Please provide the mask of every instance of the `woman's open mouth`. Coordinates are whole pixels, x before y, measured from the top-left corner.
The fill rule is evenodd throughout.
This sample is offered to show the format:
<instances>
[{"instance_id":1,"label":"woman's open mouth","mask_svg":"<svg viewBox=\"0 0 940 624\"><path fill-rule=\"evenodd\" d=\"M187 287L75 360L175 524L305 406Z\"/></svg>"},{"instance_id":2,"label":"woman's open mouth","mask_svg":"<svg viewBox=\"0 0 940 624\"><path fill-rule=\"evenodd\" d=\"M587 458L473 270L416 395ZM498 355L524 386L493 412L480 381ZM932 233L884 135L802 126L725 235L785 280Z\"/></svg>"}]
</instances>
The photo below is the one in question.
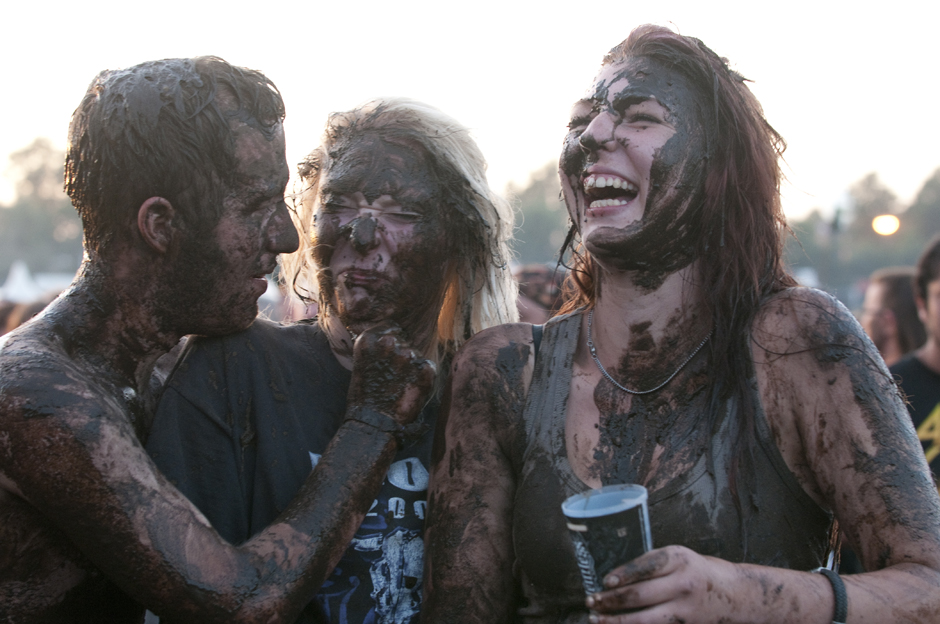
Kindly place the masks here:
<instances>
[{"instance_id":1,"label":"woman's open mouth","mask_svg":"<svg viewBox=\"0 0 940 624\"><path fill-rule=\"evenodd\" d=\"M615 175L603 174L591 174L584 178L583 185L584 192L590 202L589 209L625 205L636 198L639 190L636 185L627 180Z\"/></svg>"}]
</instances>

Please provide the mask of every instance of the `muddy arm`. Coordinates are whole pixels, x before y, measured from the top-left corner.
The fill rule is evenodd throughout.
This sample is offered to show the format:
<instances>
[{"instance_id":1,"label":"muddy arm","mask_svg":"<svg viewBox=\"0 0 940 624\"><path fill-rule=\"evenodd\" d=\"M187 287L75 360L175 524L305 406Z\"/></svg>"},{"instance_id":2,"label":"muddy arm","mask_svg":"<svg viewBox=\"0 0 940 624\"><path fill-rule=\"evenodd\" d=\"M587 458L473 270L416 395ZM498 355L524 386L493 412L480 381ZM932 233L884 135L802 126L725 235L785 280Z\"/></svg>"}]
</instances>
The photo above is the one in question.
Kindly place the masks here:
<instances>
[{"instance_id":1,"label":"muddy arm","mask_svg":"<svg viewBox=\"0 0 940 624\"><path fill-rule=\"evenodd\" d=\"M20 387L5 386L0 397L0 471L6 476L5 487L19 493L37 510L56 524L103 572L142 604L170 620L208 622L293 622L340 558L380 486L397 448L394 436L364 422L345 422L297 497L276 522L241 547L233 547L218 536L202 515L158 472L138 442L122 410L112 398L91 390L74 368L65 374L51 366L32 370ZM386 386L378 395L364 376L372 373L355 366L350 392L352 405L407 422L418 414L433 383L433 367L388 336L378 336L365 346L362 360L373 368L384 362ZM38 389L56 387L55 397ZM49 402L35 400L43 395Z\"/></svg>"},{"instance_id":2,"label":"muddy arm","mask_svg":"<svg viewBox=\"0 0 940 624\"><path fill-rule=\"evenodd\" d=\"M798 289L777 296L759 318L753 338L763 346L754 348L761 394L779 448L806 491L824 507L832 509L869 574L846 577L850 621L932 621L940 610L940 502L921 447L896 387L879 354L850 313L840 303L817 291Z\"/></svg>"},{"instance_id":3,"label":"muddy arm","mask_svg":"<svg viewBox=\"0 0 940 624\"><path fill-rule=\"evenodd\" d=\"M513 577L512 509L515 487L513 456L519 455L521 410L531 372L530 350L531 330L528 325L501 326L479 334L462 348L454 364L451 389L436 434L429 489L429 514L425 537L426 548L422 623L505 622L512 620L518 595ZM499 357L507 357L522 365L501 369L497 364Z\"/></svg>"},{"instance_id":4,"label":"muddy arm","mask_svg":"<svg viewBox=\"0 0 940 624\"><path fill-rule=\"evenodd\" d=\"M914 430L879 354L848 311L826 294L798 289L782 293L765 305L754 324L752 346L762 404L779 450L806 492L824 508L832 510L870 573L843 577L848 597L848 622L934 622L940 610L940 503ZM592 607L607 614L599 622L632 623L655 617L676 617L677 621L828 624L833 618L834 594L828 580L819 574L728 562L700 555L676 546L655 550L612 573L618 578ZM623 614L624 608L644 607L643 615Z\"/></svg>"}]
</instances>

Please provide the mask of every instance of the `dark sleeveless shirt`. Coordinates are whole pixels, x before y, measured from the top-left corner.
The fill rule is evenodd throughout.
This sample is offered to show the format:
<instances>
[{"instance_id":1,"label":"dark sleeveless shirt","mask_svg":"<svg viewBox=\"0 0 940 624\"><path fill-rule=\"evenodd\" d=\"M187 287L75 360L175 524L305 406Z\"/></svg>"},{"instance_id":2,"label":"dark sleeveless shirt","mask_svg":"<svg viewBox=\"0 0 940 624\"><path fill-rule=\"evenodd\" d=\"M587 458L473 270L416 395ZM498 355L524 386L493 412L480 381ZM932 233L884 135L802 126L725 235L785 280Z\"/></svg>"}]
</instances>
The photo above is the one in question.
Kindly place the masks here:
<instances>
[{"instance_id":1,"label":"dark sleeveless shirt","mask_svg":"<svg viewBox=\"0 0 940 624\"><path fill-rule=\"evenodd\" d=\"M729 482L733 457L730 442L737 433L741 417L737 399L725 401L711 436L701 437L706 447L693 467L649 495L649 514L654 548L680 544L702 554L738 563L751 563L806 571L822 565L827 551L831 517L804 492L778 451L759 401L756 378L748 383L755 407L755 435L749 438L736 470L739 497L736 503ZM513 538L516 559L514 569L528 603L519 610L524 622L555 623L587 622L582 583L560 505L569 496L590 488L574 474L567 457L565 425L574 354L580 334L581 316L578 312L550 320L546 325L524 411L526 445L514 501Z\"/></svg>"}]
</instances>

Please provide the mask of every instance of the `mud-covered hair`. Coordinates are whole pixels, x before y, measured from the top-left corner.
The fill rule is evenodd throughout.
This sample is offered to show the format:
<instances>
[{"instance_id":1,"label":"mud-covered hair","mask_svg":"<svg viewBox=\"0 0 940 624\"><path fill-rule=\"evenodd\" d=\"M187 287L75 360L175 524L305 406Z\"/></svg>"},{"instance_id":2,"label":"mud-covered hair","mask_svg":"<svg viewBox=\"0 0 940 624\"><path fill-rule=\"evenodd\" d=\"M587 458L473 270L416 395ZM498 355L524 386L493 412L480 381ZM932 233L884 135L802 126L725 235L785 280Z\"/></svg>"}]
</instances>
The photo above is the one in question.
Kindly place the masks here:
<instances>
[{"instance_id":1,"label":"mud-covered hair","mask_svg":"<svg viewBox=\"0 0 940 624\"><path fill-rule=\"evenodd\" d=\"M928 284L933 281L940 279L940 235L937 235L930 241L921 254L917 262L915 279L916 293L919 298L926 301L928 290Z\"/></svg>"},{"instance_id":2,"label":"mud-covered hair","mask_svg":"<svg viewBox=\"0 0 940 624\"><path fill-rule=\"evenodd\" d=\"M516 289L509 267L511 253L507 243L513 230L514 215L508 202L490 189L486 177L486 163L481 151L464 126L431 106L405 98L384 98L370 101L350 111L334 113L329 116L320 146L313 150L298 167L302 186L295 216L296 225L301 232L301 245L297 252L282 257L282 274L292 293L306 304L318 300L316 269L311 259L310 244L314 215L319 205L321 176L331 168L331 152L336 145L377 137L395 143L415 146L422 151L443 182L443 213L448 235L449 253L456 261L447 283L442 307L438 317L436 335L424 356L439 364L473 334L485 328L517 320ZM330 301L319 300L320 322L325 325L325 316L330 314Z\"/></svg>"},{"instance_id":3,"label":"mud-covered hair","mask_svg":"<svg viewBox=\"0 0 940 624\"><path fill-rule=\"evenodd\" d=\"M102 71L93 81L71 119L65 169L65 188L83 222L85 246L99 254L126 237L141 205L148 197L161 196L174 205L182 225L200 230L211 228L221 215L221 191L232 183L236 171L235 140L231 121L240 121L272 138L285 116L283 101L275 85L260 72L233 66L216 57L201 57L190 59L170 59L147 62L126 69Z\"/></svg>"},{"instance_id":4,"label":"mud-covered hair","mask_svg":"<svg viewBox=\"0 0 940 624\"><path fill-rule=\"evenodd\" d=\"M897 322L899 347L904 354L920 347L926 340L926 332L919 318L914 296L914 289L916 271L915 267L890 267L876 270L870 277L870 284L884 284L884 293L882 305L892 311Z\"/></svg>"},{"instance_id":5,"label":"mud-covered hair","mask_svg":"<svg viewBox=\"0 0 940 624\"><path fill-rule=\"evenodd\" d=\"M711 344L713 380L748 379L746 368L747 330L765 296L796 284L782 263L783 235L787 228L780 201L781 159L786 143L764 118L762 107L746 85L746 78L729 68L727 59L721 58L698 39L677 34L668 28L645 24L632 31L628 38L606 54L602 66L633 58L648 58L684 76L701 101L707 159L702 204L688 208L696 213L696 257L700 272L698 276L705 304L715 324ZM566 286L569 300L561 312L594 305L596 297L596 267L573 228L561 253L571 250L573 267ZM726 395L733 390L725 384L720 394Z\"/></svg>"}]
</instances>

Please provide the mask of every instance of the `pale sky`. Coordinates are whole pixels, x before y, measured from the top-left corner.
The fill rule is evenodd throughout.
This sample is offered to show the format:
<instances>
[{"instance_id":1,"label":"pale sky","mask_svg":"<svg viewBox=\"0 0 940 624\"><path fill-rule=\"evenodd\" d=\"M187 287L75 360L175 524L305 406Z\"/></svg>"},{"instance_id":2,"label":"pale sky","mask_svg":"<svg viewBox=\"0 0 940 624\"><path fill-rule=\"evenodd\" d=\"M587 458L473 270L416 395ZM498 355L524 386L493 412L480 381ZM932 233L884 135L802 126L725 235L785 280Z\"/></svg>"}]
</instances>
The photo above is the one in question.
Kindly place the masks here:
<instances>
[{"instance_id":1,"label":"pale sky","mask_svg":"<svg viewBox=\"0 0 940 624\"><path fill-rule=\"evenodd\" d=\"M557 158L571 105L588 88L605 52L625 38L635 25L647 22L669 25L704 42L749 78L769 120L790 144L786 154L790 184L784 192L784 207L794 219L816 206L828 211L844 200L848 186L873 170L903 201L910 200L927 177L940 166L940 127L935 109L940 101L936 26L940 11L936 3L899 1L874 5L863 2L722 2L688 1L516 2L512 0L430 1L253 2L250 9L221 10L199 0L152 2L53 2L7 2L0 25L0 66L5 83L0 101L0 172L6 168L8 155L43 135L64 149L69 118L96 72L158 58L215 54L233 63L264 71L279 86L287 105L288 162L296 163L317 144L328 112L352 107L376 96L408 96L436 106L471 128L489 162L490 185L501 191L510 180L523 185L532 171ZM0 203L12 200L9 180L0 177Z\"/></svg>"}]
</instances>

